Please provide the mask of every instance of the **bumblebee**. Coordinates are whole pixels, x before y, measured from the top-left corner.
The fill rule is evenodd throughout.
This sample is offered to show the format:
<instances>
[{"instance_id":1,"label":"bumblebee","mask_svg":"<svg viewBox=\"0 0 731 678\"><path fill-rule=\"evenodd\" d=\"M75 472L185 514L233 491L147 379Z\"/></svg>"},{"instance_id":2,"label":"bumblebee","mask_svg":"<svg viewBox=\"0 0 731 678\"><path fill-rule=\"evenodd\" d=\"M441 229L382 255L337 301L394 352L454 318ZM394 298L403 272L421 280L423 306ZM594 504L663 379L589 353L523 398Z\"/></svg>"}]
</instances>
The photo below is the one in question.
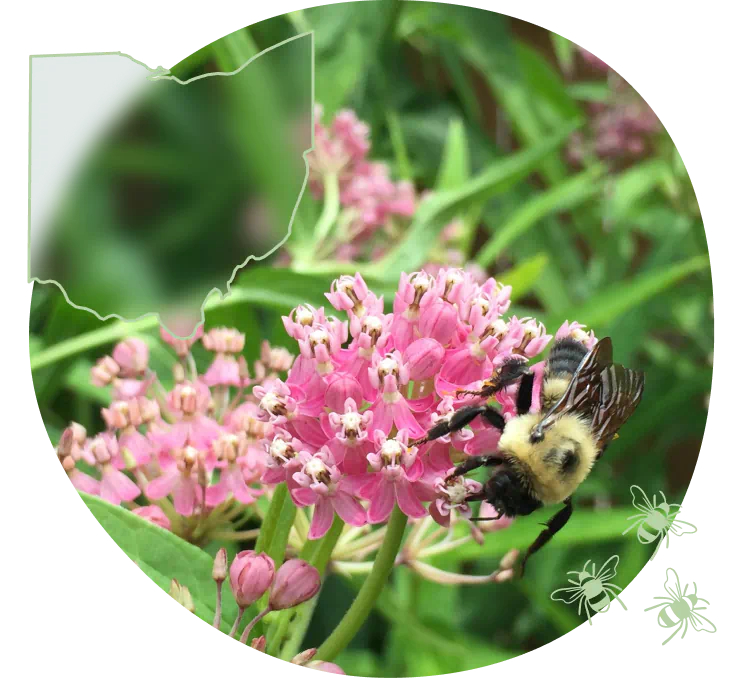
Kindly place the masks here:
<instances>
[{"instance_id":1,"label":"bumblebee","mask_svg":"<svg viewBox=\"0 0 731 678\"><path fill-rule=\"evenodd\" d=\"M465 406L455 411L451 418L434 426L425 437L413 443L419 445L465 427L478 416L502 432L496 452L469 458L454 471L455 476L463 475L481 466L493 467L494 471L479 493L469 497L468 501L488 501L497 511L495 518L528 515L545 505L565 504L548 522L524 555L518 572L522 576L528 558L545 545L570 519L572 512L572 496L640 402L644 387L644 375L614 362L611 338L603 338L590 350L574 339L565 338L555 342L550 352L542 379L540 412L530 413L535 375L523 361L507 361L479 391L461 391L486 399L517 382L516 405L517 416L507 421L500 412L487 403Z\"/></svg>"}]
</instances>

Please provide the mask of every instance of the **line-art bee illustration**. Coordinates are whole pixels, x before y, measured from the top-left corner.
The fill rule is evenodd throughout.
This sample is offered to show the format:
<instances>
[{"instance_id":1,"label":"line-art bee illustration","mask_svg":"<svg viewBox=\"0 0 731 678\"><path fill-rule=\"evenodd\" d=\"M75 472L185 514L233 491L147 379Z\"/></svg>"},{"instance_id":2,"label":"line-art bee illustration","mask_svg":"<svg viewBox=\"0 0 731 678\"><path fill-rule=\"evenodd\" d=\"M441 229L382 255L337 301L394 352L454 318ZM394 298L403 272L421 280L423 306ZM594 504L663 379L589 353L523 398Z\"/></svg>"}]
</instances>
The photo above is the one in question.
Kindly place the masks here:
<instances>
[{"instance_id":1,"label":"line-art bee illustration","mask_svg":"<svg viewBox=\"0 0 731 678\"><path fill-rule=\"evenodd\" d=\"M635 521L632 525L624 531L623 535L637 528L638 540L645 545L657 541L657 545L651 557L653 559L660 548L664 539L666 543L666 548L669 548L670 534L680 536L697 532L696 526L684 521L680 521L676 518L681 509L681 504L669 504L663 492L659 492L662 501L658 503L657 495L653 495L652 504L644 492L638 485L634 485L630 488L633 499L633 505L641 512L627 519Z\"/></svg>"},{"instance_id":2,"label":"line-art bee illustration","mask_svg":"<svg viewBox=\"0 0 731 678\"><path fill-rule=\"evenodd\" d=\"M528 558L542 548L569 520L573 511L572 496L642 399L645 375L613 362L612 340L608 337L602 338L589 350L580 342L569 337L556 341L549 354L541 380L540 412L530 412L536 375L523 359L515 358L502 364L480 390L458 390L456 395L476 395L485 402L462 406L449 418L433 426L424 437L411 443L419 445L464 428L478 417L502 433L495 451L469 458L454 470L454 476L463 475L481 466L493 467L493 472L481 491L469 497L467 501L487 501L497 510L497 518L529 515L542 506L563 504L562 508L546 522L544 529L526 551L518 570L521 577ZM508 420L486 401L514 384L518 384L515 399L517 415Z\"/></svg>"},{"instance_id":3,"label":"line-art bee illustration","mask_svg":"<svg viewBox=\"0 0 731 678\"><path fill-rule=\"evenodd\" d=\"M597 573L595 564L591 560L586 563L581 571L573 571L566 573L570 576L576 574L576 580L570 578L569 582L574 586L555 590L551 595L551 599L569 604L573 604L578 601L579 615L584 610L591 626L591 611L598 613L608 611L611 603L615 598L626 611L626 606L620 599L618 593L623 589L617 585L608 582L616 576L616 571L620 556L614 555L605 562ZM591 571L588 569L591 564Z\"/></svg>"}]
</instances>

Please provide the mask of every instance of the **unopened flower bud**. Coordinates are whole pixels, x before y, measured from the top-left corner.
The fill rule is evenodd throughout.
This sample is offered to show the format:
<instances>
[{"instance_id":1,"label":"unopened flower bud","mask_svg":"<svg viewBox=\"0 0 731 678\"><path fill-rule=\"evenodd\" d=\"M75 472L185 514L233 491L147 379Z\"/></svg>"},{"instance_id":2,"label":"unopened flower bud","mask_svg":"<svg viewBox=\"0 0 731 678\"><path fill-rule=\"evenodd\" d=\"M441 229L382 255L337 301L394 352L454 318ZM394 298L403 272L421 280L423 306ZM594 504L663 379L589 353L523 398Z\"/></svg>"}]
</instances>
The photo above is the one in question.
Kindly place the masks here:
<instances>
[{"instance_id":1,"label":"unopened flower bud","mask_svg":"<svg viewBox=\"0 0 731 678\"><path fill-rule=\"evenodd\" d=\"M265 652L266 648L266 640L265 636L260 636L253 639L250 646L254 649L261 652Z\"/></svg>"},{"instance_id":2,"label":"unopened flower bud","mask_svg":"<svg viewBox=\"0 0 731 678\"><path fill-rule=\"evenodd\" d=\"M230 354L239 353L243 350L245 343L245 336L235 329L222 327L213 329L203 335L202 342L206 350L218 353L225 353Z\"/></svg>"},{"instance_id":3,"label":"unopened flower bud","mask_svg":"<svg viewBox=\"0 0 731 678\"><path fill-rule=\"evenodd\" d=\"M344 670L337 665L331 662L327 662L315 660L306 665L306 668L313 669L318 671L325 672L342 675L346 675Z\"/></svg>"},{"instance_id":4,"label":"unopened flower bud","mask_svg":"<svg viewBox=\"0 0 731 678\"><path fill-rule=\"evenodd\" d=\"M195 612L195 607L189 589L185 586L180 585L176 579L172 579L169 594L179 603L184 607L191 612Z\"/></svg>"},{"instance_id":5,"label":"unopened flower bud","mask_svg":"<svg viewBox=\"0 0 731 678\"><path fill-rule=\"evenodd\" d=\"M317 652L317 648L312 648L299 653L292 659L290 663L297 665L302 665L306 664L313 659Z\"/></svg>"},{"instance_id":6,"label":"unopened flower bud","mask_svg":"<svg viewBox=\"0 0 731 678\"><path fill-rule=\"evenodd\" d=\"M83 446L86 441L87 433L85 427L80 424L76 422L71 422L68 428L72 431L73 437L74 442L79 446Z\"/></svg>"},{"instance_id":7,"label":"unopened flower bud","mask_svg":"<svg viewBox=\"0 0 731 678\"><path fill-rule=\"evenodd\" d=\"M280 610L294 607L314 597L320 591L321 581L319 573L315 567L301 559L293 559L284 563L277 572L271 591L269 604L272 610Z\"/></svg>"},{"instance_id":8,"label":"unopened flower bud","mask_svg":"<svg viewBox=\"0 0 731 678\"><path fill-rule=\"evenodd\" d=\"M94 367L91 368L91 381L94 386L101 387L109 385L118 375L120 371L120 367L112 357L108 356L104 356L98 360Z\"/></svg>"},{"instance_id":9,"label":"unopened flower bud","mask_svg":"<svg viewBox=\"0 0 731 678\"><path fill-rule=\"evenodd\" d=\"M149 359L149 349L147 345L143 340L136 338L129 338L120 343L115 346L112 356L119 366L122 377L132 377L144 374L147 368Z\"/></svg>"},{"instance_id":10,"label":"unopened flower bud","mask_svg":"<svg viewBox=\"0 0 731 678\"><path fill-rule=\"evenodd\" d=\"M430 378L434 376L440 368L445 352L444 346L436 340L431 338L423 338L415 341L408 346L404 353L403 358L404 363L408 366L411 379L418 381Z\"/></svg>"},{"instance_id":11,"label":"unopened flower bud","mask_svg":"<svg viewBox=\"0 0 731 678\"><path fill-rule=\"evenodd\" d=\"M507 570L503 570L498 573L495 577L495 581L498 583L503 583L509 581L513 578L514 574L512 568Z\"/></svg>"},{"instance_id":12,"label":"unopened flower bud","mask_svg":"<svg viewBox=\"0 0 731 678\"><path fill-rule=\"evenodd\" d=\"M212 575L213 579L218 583L224 582L228 574L228 559L226 550L223 546L217 553L214 560Z\"/></svg>"},{"instance_id":13,"label":"unopened flower bud","mask_svg":"<svg viewBox=\"0 0 731 678\"><path fill-rule=\"evenodd\" d=\"M153 505L139 507L131 512L141 517L151 523L165 529L170 530L171 524L170 520L159 506Z\"/></svg>"},{"instance_id":14,"label":"unopened flower bud","mask_svg":"<svg viewBox=\"0 0 731 678\"><path fill-rule=\"evenodd\" d=\"M62 461L66 458L70 458L72 455L72 448L74 444L73 436L73 432L69 427L62 432L57 449L57 455Z\"/></svg>"},{"instance_id":15,"label":"unopened flower bud","mask_svg":"<svg viewBox=\"0 0 731 678\"><path fill-rule=\"evenodd\" d=\"M247 607L260 598L269 588L274 580L275 574L275 566L273 560L264 553L257 554L253 551L243 551L237 554L230 567L230 584L235 598L239 607L243 608Z\"/></svg>"}]
</instances>

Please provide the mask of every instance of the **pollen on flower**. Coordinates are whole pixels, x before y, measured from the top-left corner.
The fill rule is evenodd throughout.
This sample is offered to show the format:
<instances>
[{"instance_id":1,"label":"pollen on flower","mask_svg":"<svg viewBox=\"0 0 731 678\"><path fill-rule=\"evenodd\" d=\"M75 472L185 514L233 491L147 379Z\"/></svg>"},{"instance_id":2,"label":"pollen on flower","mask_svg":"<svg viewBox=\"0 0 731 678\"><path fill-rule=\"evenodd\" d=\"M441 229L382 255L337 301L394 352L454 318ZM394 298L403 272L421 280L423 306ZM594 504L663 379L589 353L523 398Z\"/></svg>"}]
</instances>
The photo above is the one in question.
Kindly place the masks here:
<instances>
[{"instance_id":1,"label":"pollen on flower","mask_svg":"<svg viewBox=\"0 0 731 678\"><path fill-rule=\"evenodd\" d=\"M402 444L392 438L384 442L380 450L380 454L383 464L389 466L399 465L401 462L403 450Z\"/></svg>"},{"instance_id":2,"label":"pollen on flower","mask_svg":"<svg viewBox=\"0 0 731 678\"><path fill-rule=\"evenodd\" d=\"M318 482L327 483L330 479L331 476L330 471L323 461L314 456L303 466L303 472L309 476L313 481Z\"/></svg>"}]
</instances>

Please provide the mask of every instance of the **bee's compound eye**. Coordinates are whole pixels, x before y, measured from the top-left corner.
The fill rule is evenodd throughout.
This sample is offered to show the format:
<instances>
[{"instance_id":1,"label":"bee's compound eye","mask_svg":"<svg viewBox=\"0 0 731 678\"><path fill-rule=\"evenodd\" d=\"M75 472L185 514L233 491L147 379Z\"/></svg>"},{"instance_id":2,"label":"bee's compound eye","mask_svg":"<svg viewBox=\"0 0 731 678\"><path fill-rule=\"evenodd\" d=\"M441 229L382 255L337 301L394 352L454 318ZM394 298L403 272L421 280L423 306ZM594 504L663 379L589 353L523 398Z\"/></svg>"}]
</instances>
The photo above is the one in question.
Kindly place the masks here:
<instances>
[{"instance_id":1,"label":"bee's compound eye","mask_svg":"<svg viewBox=\"0 0 731 678\"><path fill-rule=\"evenodd\" d=\"M542 427L536 425L531 431L530 435L530 439L531 443L535 443L540 442L544 439L545 436Z\"/></svg>"}]
</instances>

